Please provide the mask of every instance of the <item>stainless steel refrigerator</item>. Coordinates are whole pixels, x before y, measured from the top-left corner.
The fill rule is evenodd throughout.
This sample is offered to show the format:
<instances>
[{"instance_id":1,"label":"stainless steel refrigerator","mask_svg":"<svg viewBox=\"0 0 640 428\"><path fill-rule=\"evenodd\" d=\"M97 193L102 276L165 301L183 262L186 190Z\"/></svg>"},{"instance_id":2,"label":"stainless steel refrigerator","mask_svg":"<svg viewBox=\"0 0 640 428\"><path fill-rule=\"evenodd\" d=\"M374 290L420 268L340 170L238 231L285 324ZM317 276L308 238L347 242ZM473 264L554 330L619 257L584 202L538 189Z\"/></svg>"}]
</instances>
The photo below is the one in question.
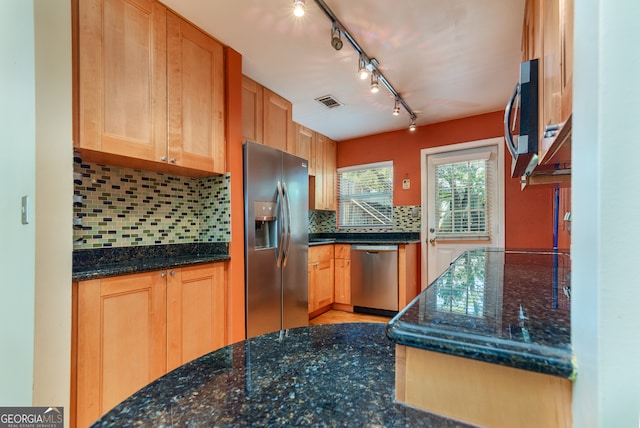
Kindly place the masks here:
<instances>
[{"instance_id":1,"label":"stainless steel refrigerator","mask_svg":"<svg viewBox=\"0 0 640 428\"><path fill-rule=\"evenodd\" d=\"M308 282L307 278L308 250L308 169L306 160L267 146L247 141L243 146L245 222L245 249L246 327L247 339L266 333L308 325Z\"/></svg>"}]
</instances>

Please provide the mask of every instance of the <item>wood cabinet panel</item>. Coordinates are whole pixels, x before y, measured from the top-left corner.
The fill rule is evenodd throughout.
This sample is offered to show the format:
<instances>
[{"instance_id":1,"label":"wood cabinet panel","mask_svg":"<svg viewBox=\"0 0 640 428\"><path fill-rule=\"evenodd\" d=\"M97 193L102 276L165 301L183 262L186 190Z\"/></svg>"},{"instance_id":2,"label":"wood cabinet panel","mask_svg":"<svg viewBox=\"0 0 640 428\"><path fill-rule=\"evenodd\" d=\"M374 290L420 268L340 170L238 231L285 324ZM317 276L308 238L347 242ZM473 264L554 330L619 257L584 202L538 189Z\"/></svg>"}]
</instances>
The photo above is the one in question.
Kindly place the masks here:
<instances>
[{"instance_id":1,"label":"wood cabinet panel","mask_svg":"<svg viewBox=\"0 0 640 428\"><path fill-rule=\"evenodd\" d=\"M351 259L339 259L335 258L335 283L334 287L335 291L335 295L334 299L335 303L350 305L351 301L350 275L351 263Z\"/></svg>"},{"instance_id":2,"label":"wood cabinet panel","mask_svg":"<svg viewBox=\"0 0 640 428\"><path fill-rule=\"evenodd\" d=\"M314 162L315 179L311 181L316 186L312 189L315 197L312 201L310 198L310 209L325 210L336 210L336 163L337 143L323 135L316 132L314 136L311 155Z\"/></svg>"},{"instance_id":3,"label":"wood cabinet panel","mask_svg":"<svg viewBox=\"0 0 640 428\"><path fill-rule=\"evenodd\" d=\"M226 298L226 264L220 263L210 265L189 267L169 271L167 289L167 338L168 343L167 372L177 367L216 349L225 346L226 340L226 310L225 306Z\"/></svg>"},{"instance_id":4,"label":"wood cabinet panel","mask_svg":"<svg viewBox=\"0 0 640 428\"><path fill-rule=\"evenodd\" d=\"M324 308L329 309L334 300L334 256L333 245L322 245L320 246L309 247L308 263L309 305L309 313L311 314Z\"/></svg>"},{"instance_id":5,"label":"wood cabinet panel","mask_svg":"<svg viewBox=\"0 0 640 428\"><path fill-rule=\"evenodd\" d=\"M77 2L78 20L77 50L76 55L78 69L77 76L78 128L75 145L81 148L152 161L159 161L166 149L166 112L166 10L161 4L148 0L83 0Z\"/></svg>"},{"instance_id":6,"label":"wood cabinet panel","mask_svg":"<svg viewBox=\"0 0 640 428\"><path fill-rule=\"evenodd\" d=\"M311 155L314 135L314 131L294 122L295 138L295 149L294 154L302 158L307 159L308 163L308 171L309 175L315 175L315 159L312 161Z\"/></svg>"},{"instance_id":7,"label":"wood cabinet panel","mask_svg":"<svg viewBox=\"0 0 640 428\"><path fill-rule=\"evenodd\" d=\"M398 246L398 281L399 311L405 307L420 293L419 252L419 245L417 244L403 244Z\"/></svg>"},{"instance_id":8,"label":"wood cabinet panel","mask_svg":"<svg viewBox=\"0 0 640 428\"><path fill-rule=\"evenodd\" d=\"M225 173L224 98L224 57L222 45L173 13L168 12L167 16L168 82L168 157L170 163L188 168L220 173Z\"/></svg>"},{"instance_id":9,"label":"wood cabinet panel","mask_svg":"<svg viewBox=\"0 0 640 428\"><path fill-rule=\"evenodd\" d=\"M242 131L243 139L259 143L263 143L263 89L261 85L243 75L242 82Z\"/></svg>"},{"instance_id":10,"label":"wood cabinet panel","mask_svg":"<svg viewBox=\"0 0 640 428\"><path fill-rule=\"evenodd\" d=\"M263 125L263 143L268 146L287 152L293 152L293 133L292 106L290 102L266 88L263 88L263 109L264 114Z\"/></svg>"},{"instance_id":11,"label":"wood cabinet panel","mask_svg":"<svg viewBox=\"0 0 640 428\"><path fill-rule=\"evenodd\" d=\"M77 426L88 426L108 410L151 381L166 373L166 283L158 271L133 275L80 282L78 288L77 353Z\"/></svg>"}]
</instances>

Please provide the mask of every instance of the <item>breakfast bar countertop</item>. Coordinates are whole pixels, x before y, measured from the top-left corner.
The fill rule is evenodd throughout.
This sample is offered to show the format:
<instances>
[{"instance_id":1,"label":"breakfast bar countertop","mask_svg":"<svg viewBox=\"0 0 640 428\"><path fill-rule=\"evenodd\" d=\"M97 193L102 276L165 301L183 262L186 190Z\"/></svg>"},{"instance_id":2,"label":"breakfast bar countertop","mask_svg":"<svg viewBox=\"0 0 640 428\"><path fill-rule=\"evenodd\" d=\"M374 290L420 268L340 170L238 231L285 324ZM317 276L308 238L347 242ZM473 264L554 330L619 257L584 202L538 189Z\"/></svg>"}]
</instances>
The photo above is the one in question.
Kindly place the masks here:
<instances>
[{"instance_id":1,"label":"breakfast bar countertop","mask_svg":"<svg viewBox=\"0 0 640 428\"><path fill-rule=\"evenodd\" d=\"M115 407L96 422L93 427L138 426L373 426L397 427L418 426L448 428L470 426L394 402L394 364L395 348L385 335L385 324L365 323L348 323L311 326L292 329L285 335L276 332L239 342L205 355L174 370L143 388Z\"/></svg>"},{"instance_id":2,"label":"breakfast bar countertop","mask_svg":"<svg viewBox=\"0 0 640 428\"><path fill-rule=\"evenodd\" d=\"M479 249L466 252L453 261L447 270L421 293L387 325L387 336L397 344L572 379L575 375L571 352L570 307L570 256L564 252L523 250Z\"/></svg>"}]
</instances>

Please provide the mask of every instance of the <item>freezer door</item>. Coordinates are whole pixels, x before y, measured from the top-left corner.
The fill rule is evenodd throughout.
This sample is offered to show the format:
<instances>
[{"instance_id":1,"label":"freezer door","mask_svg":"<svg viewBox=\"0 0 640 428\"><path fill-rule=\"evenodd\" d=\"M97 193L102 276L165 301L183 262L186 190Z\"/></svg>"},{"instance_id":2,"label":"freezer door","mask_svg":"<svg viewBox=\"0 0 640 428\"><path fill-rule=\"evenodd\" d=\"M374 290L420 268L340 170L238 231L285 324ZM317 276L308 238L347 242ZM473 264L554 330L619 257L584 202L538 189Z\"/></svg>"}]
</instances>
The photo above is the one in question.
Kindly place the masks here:
<instances>
[{"instance_id":1,"label":"freezer door","mask_svg":"<svg viewBox=\"0 0 640 428\"><path fill-rule=\"evenodd\" d=\"M248 338L280 330L282 321L281 306L282 301L281 282L281 270L275 266L282 234L281 201L278 197L277 184L281 180L282 160L281 153L266 146L247 141L244 148L245 242L246 329ZM256 202L273 203L275 208L272 231L269 235L275 245L264 245L264 235L259 235L256 241L256 229L260 231L267 226L256 222L256 217L263 218L263 213L256 213L256 209L264 205Z\"/></svg>"},{"instance_id":2,"label":"freezer door","mask_svg":"<svg viewBox=\"0 0 640 428\"><path fill-rule=\"evenodd\" d=\"M307 278L308 252L308 175L307 160L285 153L283 153L283 187L285 191L285 199L287 218L287 226L285 256L283 264L283 329L286 329L308 325L308 282Z\"/></svg>"}]
</instances>

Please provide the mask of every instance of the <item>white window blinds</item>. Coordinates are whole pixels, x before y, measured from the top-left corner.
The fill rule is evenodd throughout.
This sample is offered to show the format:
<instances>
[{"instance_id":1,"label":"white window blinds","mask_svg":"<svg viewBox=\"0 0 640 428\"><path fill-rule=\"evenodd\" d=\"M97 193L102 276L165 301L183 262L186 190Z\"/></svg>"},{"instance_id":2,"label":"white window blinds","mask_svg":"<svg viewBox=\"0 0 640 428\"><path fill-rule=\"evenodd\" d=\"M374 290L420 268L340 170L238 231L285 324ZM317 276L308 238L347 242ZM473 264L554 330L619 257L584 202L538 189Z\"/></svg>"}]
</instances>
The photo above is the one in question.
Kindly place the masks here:
<instances>
[{"instance_id":1,"label":"white window blinds","mask_svg":"<svg viewBox=\"0 0 640 428\"><path fill-rule=\"evenodd\" d=\"M393 226L393 162L382 162L338 169L338 202L339 206L338 227L386 227Z\"/></svg>"},{"instance_id":2,"label":"white window blinds","mask_svg":"<svg viewBox=\"0 0 640 428\"><path fill-rule=\"evenodd\" d=\"M491 177L495 173L489 161L490 152L485 156L476 154L474 159L464 160L452 163L443 163L435 165L435 210L438 239L488 239L490 235L490 198L493 191L487 186L492 182Z\"/></svg>"}]
</instances>

